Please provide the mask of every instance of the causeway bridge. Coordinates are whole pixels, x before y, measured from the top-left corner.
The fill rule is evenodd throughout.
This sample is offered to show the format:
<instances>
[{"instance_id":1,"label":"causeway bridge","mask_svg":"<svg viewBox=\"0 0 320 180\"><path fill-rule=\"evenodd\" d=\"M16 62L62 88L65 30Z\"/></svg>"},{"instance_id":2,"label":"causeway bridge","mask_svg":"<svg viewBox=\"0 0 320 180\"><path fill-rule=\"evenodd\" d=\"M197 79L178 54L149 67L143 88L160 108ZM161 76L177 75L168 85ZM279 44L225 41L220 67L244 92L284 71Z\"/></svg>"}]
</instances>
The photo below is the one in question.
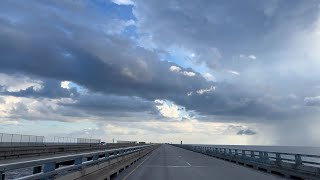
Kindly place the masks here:
<instances>
[{"instance_id":1,"label":"causeway bridge","mask_svg":"<svg viewBox=\"0 0 320 180\"><path fill-rule=\"evenodd\" d=\"M23 180L30 179L87 180L108 180L112 179L131 180L168 180L193 179L197 180L202 179L234 180L238 179L255 180L292 179L301 179L320 180L320 157L315 155L295 154L275 152L260 151L236 149L220 148L212 146L199 145L165 144L146 144L136 146L107 149L81 153L77 152L66 155L59 154L45 157L41 156L26 158L16 159L12 161L8 160L4 160L0 161L0 173L2 179L18 179Z\"/></svg>"}]
</instances>

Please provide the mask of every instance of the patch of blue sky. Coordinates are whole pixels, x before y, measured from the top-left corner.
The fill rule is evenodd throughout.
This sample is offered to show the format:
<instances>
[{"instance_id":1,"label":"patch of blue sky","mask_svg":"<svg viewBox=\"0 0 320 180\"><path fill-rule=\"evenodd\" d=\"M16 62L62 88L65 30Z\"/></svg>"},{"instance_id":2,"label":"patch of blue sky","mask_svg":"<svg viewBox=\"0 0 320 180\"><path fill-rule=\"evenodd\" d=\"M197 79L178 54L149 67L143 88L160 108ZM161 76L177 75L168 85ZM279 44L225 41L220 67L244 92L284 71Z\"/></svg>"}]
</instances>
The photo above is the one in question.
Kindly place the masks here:
<instances>
[{"instance_id":1,"label":"patch of blue sky","mask_svg":"<svg viewBox=\"0 0 320 180\"><path fill-rule=\"evenodd\" d=\"M70 88L76 88L78 92L83 93L87 92L88 90L88 89L73 82L70 82L69 85Z\"/></svg>"},{"instance_id":2,"label":"patch of blue sky","mask_svg":"<svg viewBox=\"0 0 320 180\"><path fill-rule=\"evenodd\" d=\"M92 1L92 5L91 7L95 9L98 14L106 15L106 16L120 19L125 20L129 20L133 19L134 20L136 19L132 12L133 5L119 5L112 2L108 0L94 0L96 1Z\"/></svg>"},{"instance_id":3,"label":"patch of blue sky","mask_svg":"<svg viewBox=\"0 0 320 180\"><path fill-rule=\"evenodd\" d=\"M72 31L71 31L66 28L62 26L56 25L55 27L60 31L68 38L72 38L73 34Z\"/></svg>"},{"instance_id":4,"label":"patch of blue sky","mask_svg":"<svg viewBox=\"0 0 320 180\"><path fill-rule=\"evenodd\" d=\"M184 68L192 68L193 70L202 74L207 72L209 71L208 67L204 64L197 63L197 64L191 60L190 53L187 52L182 50L174 50L166 54L162 55L161 59L171 61L169 62L173 62Z\"/></svg>"},{"instance_id":5,"label":"patch of blue sky","mask_svg":"<svg viewBox=\"0 0 320 180\"><path fill-rule=\"evenodd\" d=\"M138 34L136 32L136 26L132 25L131 26L127 26L123 32L122 31L122 35L129 38L134 40L138 38Z\"/></svg>"}]
</instances>

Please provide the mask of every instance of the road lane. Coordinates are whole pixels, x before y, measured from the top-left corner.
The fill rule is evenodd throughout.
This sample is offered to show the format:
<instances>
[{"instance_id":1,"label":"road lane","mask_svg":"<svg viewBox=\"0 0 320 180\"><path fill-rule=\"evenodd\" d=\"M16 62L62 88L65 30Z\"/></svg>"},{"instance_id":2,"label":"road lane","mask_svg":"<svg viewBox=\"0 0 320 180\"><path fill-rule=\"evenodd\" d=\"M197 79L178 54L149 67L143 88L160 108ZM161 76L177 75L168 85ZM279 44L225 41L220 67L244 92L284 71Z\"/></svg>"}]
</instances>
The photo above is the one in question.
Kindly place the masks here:
<instances>
[{"instance_id":1,"label":"road lane","mask_svg":"<svg viewBox=\"0 0 320 180\"><path fill-rule=\"evenodd\" d=\"M246 167L242 166L218 159L169 145L163 145L155 150L152 154L141 161L139 163L136 167L129 170L117 178L125 180L172 180L193 179L198 180L202 179L232 180L240 179L253 180L267 180L282 179L282 178Z\"/></svg>"}]
</instances>

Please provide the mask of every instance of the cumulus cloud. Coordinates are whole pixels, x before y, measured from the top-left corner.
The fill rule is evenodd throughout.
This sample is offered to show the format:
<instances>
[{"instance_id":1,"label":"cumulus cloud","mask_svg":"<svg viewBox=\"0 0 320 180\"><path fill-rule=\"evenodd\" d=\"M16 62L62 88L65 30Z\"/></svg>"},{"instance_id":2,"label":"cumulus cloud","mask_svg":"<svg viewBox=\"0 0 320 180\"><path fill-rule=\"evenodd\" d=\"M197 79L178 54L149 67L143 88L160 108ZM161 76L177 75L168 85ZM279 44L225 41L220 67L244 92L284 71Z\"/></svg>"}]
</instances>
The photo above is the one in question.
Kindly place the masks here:
<instances>
[{"instance_id":1,"label":"cumulus cloud","mask_svg":"<svg viewBox=\"0 0 320 180\"><path fill-rule=\"evenodd\" d=\"M71 88L69 86L71 82L69 81L62 81L61 83L61 87L67 89Z\"/></svg>"},{"instance_id":2,"label":"cumulus cloud","mask_svg":"<svg viewBox=\"0 0 320 180\"><path fill-rule=\"evenodd\" d=\"M170 71L183 74L183 75L191 77L193 76L197 76L195 75L197 74L191 71L181 71L183 70L179 67L177 66L170 66Z\"/></svg>"},{"instance_id":3,"label":"cumulus cloud","mask_svg":"<svg viewBox=\"0 0 320 180\"><path fill-rule=\"evenodd\" d=\"M179 106L178 106L175 104L174 103L162 100L157 99L155 100L156 106L158 109L161 115L168 118L179 118L180 116L180 111Z\"/></svg>"},{"instance_id":4,"label":"cumulus cloud","mask_svg":"<svg viewBox=\"0 0 320 180\"><path fill-rule=\"evenodd\" d=\"M186 77L187 76L191 77L197 75L193 72L184 71L183 73Z\"/></svg>"},{"instance_id":5,"label":"cumulus cloud","mask_svg":"<svg viewBox=\"0 0 320 180\"><path fill-rule=\"evenodd\" d=\"M0 86L1 86L7 90L13 92L14 92L27 89L27 88L32 87L36 90L38 90L42 88L42 82L41 80L37 80L33 78L26 76L21 75L23 74L16 74L12 75L4 73L0 73Z\"/></svg>"},{"instance_id":6,"label":"cumulus cloud","mask_svg":"<svg viewBox=\"0 0 320 180\"><path fill-rule=\"evenodd\" d=\"M181 70L181 68L177 66L170 66L170 71L175 72L180 72Z\"/></svg>"}]
</instances>

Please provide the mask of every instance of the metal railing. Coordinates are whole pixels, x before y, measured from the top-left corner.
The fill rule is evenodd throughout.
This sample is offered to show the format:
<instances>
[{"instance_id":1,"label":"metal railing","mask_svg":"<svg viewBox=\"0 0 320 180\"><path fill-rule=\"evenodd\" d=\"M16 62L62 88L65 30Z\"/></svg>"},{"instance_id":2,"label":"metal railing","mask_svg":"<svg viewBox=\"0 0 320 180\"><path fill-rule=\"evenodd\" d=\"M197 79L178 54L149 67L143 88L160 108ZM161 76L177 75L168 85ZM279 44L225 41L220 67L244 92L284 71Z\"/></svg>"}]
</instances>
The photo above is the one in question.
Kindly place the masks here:
<instances>
[{"instance_id":1,"label":"metal railing","mask_svg":"<svg viewBox=\"0 0 320 180\"><path fill-rule=\"evenodd\" d=\"M98 144L102 141L100 139L96 139L82 138L65 137L62 137L54 136L53 139L51 139L47 138L45 142L47 144L52 144L50 143L57 144Z\"/></svg>"},{"instance_id":2,"label":"metal railing","mask_svg":"<svg viewBox=\"0 0 320 180\"><path fill-rule=\"evenodd\" d=\"M13 146L17 145L18 146L22 146L27 145L25 146L32 145L40 145L44 144L44 136L25 135L19 134L14 134L0 133L0 146Z\"/></svg>"},{"instance_id":3,"label":"metal railing","mask_svg":"<svg viewBox=\"0 0 320 180\"><path fill-rule=\"evenodd\" d=\"M52 137L48 137L32 135L15 134L1 133L0 134L0 146L4 147L5 146L41 146L47 144L96 144L100 144L102 140L98 139L80 138L64 137L60 137L56 136Z\"/></svg>"},{"instance_id":4,"label":"metal railing","mask_svg":"<svg viewBox=\"0 0 320 180\"><path fill-rule=\"evenodd\" d=\"M84 167L93 165L101 163L108 160L112 159L145 149L150 147L153 145L146 145L142 146L139 146L109 150L95 152L78 154L65 156L61 156L52 158L41 159L14 163L0 165L0 177L2 177L2 180L9 178L11 178L6 175L13 171L21 172L21 169L30 168L33 170L31 175L27 175L22 177L14 177L14 179L25 180L30 179L51 178L58 175L63 175L69 173L74 170L78 170Z\"/></svg>"},{"instance_id":5,"label":"metal railing","mask_svg":"<svg viewBox=\"0 0 320 180\"><path fill-rule=\"evenodd\" d=\"M296 172L302 172L311 176L315 176L320 179L320 156L318 155L298 154L267 151L240 149L229 148L208 146L190 145L174 145L176 146L196 152L224 159L229 161L238 162L242 164L247 164L245 163L256 165L261 165L265 167L279 168L280 167L290 171L290 170L294 170Z\"/></svg>"},{"instance_id":6,"label":"metal railing","mask_svg":"<svg viewBox=\"0 0 320 180\"><path fill-rule=\"evenodd\" d=\"M91 139L81 138L77 138L77 143L80 144L86 143L93 144L98 144L102 141L99 139Z\"/></svg>"}]
</instances>

